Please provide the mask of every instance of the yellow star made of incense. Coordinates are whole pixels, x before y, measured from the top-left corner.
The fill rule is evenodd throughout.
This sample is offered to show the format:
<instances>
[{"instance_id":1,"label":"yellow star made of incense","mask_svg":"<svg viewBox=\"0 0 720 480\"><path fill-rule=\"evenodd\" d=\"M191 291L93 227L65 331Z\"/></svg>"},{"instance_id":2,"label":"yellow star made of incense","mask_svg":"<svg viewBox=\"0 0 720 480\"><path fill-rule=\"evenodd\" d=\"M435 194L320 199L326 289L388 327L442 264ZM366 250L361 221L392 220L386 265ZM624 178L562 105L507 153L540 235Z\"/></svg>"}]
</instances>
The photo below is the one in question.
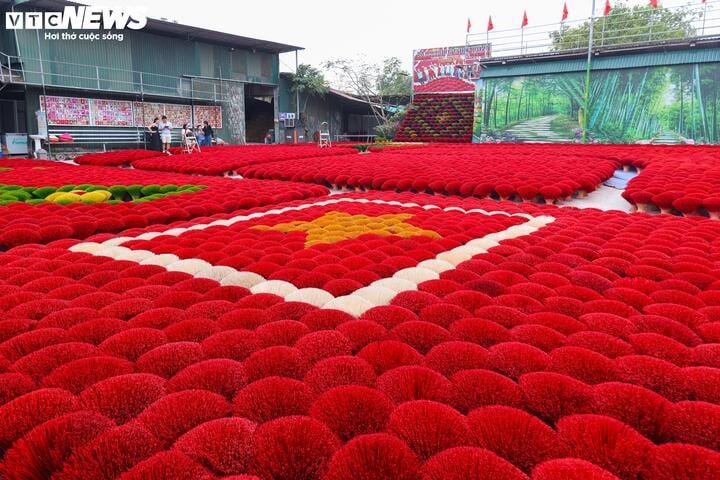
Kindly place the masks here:
<instances>
[{"instance_id":1,"label":"yellow star made of incense","mask_svg":"<svg viewBox=\"0 0 720 480\"><path fill-rule=\"evenodd\" d=\"M305 245L306 248L321 243L328 244L356 238L366 234L373 234L381 236L399 236L405 238L416 236L426 236L434 238L442 238L437 232L422 229L405 222L414 216L410 214L388 214L375 217L363 215L353 215L343 212L331 211L311 221L296 221L278 224L272 226L264 225L258 225L251 228L261 230L273 230L287 233L292 232L303 232L307 233Z\"/></svg>"}]
</instances>

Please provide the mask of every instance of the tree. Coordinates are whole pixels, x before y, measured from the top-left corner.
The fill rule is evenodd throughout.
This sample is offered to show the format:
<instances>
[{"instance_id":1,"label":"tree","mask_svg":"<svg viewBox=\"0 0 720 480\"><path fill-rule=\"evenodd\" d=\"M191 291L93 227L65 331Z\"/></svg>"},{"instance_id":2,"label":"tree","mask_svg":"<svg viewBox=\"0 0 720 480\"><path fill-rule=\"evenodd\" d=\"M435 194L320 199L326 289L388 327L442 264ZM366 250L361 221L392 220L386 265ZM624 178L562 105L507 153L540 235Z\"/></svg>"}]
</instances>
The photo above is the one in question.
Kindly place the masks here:
<instances>
[{"instance_id":1,"label":"tree","mask_svg":"<svg viewBox=\"0 0 720 480\"><path fill-rule=\"evenodd\" d=\"M682 8L670 10L662 7L656 8L645 6L631 6L620 3L614 6L611 15L596 18L593 37L595 45L609 46L613 45L637 43L650 41L692 37L697 34L692 24L697 13L687 8ZM587 48L589 36L589 20L575 28L562 27L558 30L550 33L554 51L581 48Z\"/></svg>"},{"instance_id":2,"label":"tree","mask_svg":"<svg viewBox=\"0 0 720 480\"><path fill-rule=\"evenodd\" d=\"M370 107L379 126L391 124L394 109L388 108L393 105L393 98L410 96L412 92L412 80L409 72L403 70L401 62L397 57L385 58L381 63L372 63L363 58L355 60L341 59L325 62L324 67L335 74L339 88L353 93L365 101Z\"/></svg>"},{"instance_id":3,"label":"tree","mask_svg":"<svg viewBox=\"0 0 720 480\"><path fill-rule=\"evenodd\" d=\"M408 110L407 107L400 107L397 111L390 116L387 123L383 125L378 125L375 130L377 134L387 140L393 140L400 129L402 123L407 115Z\"/></svg>"},{"instance_id":4,"label":"tree","mask_svg":"<svg viewBox=\"0 0 720 480\"><path fill-rule=\"evenodd\" d=\"M411 96L413 87L411 77L407 71L403 70L401 60L395 56L384 60L382 66L381 74L378 80L378 89L381 96L389 97Z\"/></svg>"},{"instance_id":5,"label":"tree","mask_svg":"<svg viewBox=\"0 0 720 480\"><path fill-rule=\"evenodd\" d=\"M297 68L297 73L291 74L290 83L290 88L293 93L299 93L305 97L302 111L305 111L309 98L314 96L321 97L329 92L329 86L321 71L311 65L305 64L300 64Z\"/></svg>"}]
</instances>

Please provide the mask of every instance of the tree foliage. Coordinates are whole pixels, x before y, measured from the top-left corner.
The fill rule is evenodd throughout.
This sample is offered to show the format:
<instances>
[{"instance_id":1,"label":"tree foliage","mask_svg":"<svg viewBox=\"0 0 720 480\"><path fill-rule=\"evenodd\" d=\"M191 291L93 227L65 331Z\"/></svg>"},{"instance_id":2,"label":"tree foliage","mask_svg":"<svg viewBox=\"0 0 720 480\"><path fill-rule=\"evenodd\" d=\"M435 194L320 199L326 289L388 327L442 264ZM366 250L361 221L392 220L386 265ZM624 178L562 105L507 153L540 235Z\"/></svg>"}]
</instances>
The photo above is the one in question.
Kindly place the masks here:
<instances>
[{"instance_id":1,"label":"tree foliage","mask_svg":"<svg viewBox=\"0 0 720 480\"><path fill-rule=\"evenodd\" d=\"M378 125L375 129L378 136L378 142L381 137L387 140L393 140L398 132L408 112L407 107L401 107L398 111L390 116L387 123L382 125Z\"/></svg>"},{"instance_id":2,"label":"tree foliage","mask_svg":"<svg viewBox=\"0 0 720 480\"><path fill-rule=\"evenodd\" d=\"M396 57L393 57L384 59L381 69L381 73L378 78L378 82L377 88L381 95L389 97L396 96L408 96L412 94L412 81L408 72L403 69L400 59Z\"/></svg>"},{"instance_id":3,"label":"tree foliage","mask_svg":"<svg viewBox=\"0 0 720 480\"><path fill-rule=\"evenodd\" d=\"M698 13L688 8L682 8L670 10L662 7L654 8L647 6L629 6L620 2L612 8L612 12L607 16L596 18L593 39L595 45L609 46L623 44L641 43L651 41L693 37L696 33L692 23ZM587 48L589 37L590 23L587 21L576 27L563 27L559 30L550 33L554 50L565 50L579 48Z\"/></svg>"},{"instance_id":4,"label":"tree foliage","mask_svg":"<svg viewBox=\"0 0 720 480\"><path fill-rule=\"evenodd\" d=\"M296 73L290 74L290 90L300 96L304 97L303 104L298 121L307 127L307 117L305 113L309 99L312 97L322 97L329 92L329 85L323 74L319 69L307 64L298 65Z\"/></svg>"},{"instance_id":5,"label":"tree foliage","mask_svg":"<svg viewBox=\"0 0 720 480\"><path fill-rule=\"evenodd\" d=\"M297 68L297 72L291 75L291 92L298 93L308 96L322 96L329 92L329 86L322 72L313 66L306 64L300 64Z\"/></svg>"},{"instance_id":6,"label":"tree foliage","mask_svg":"<svg viewBox=\"0 0 720 480\"><path fill-rule=\"evenodd\" d=\"M353 60L345 59L333 60L325 63L324 67L335 75L338 80L339 88L353 93L362 99L371 107L373 114L379 125L387 125L391 120L392 112L388 108L392 103L392 99L401 96L409 96L412 91L412 80L408 71L403 70L401 62L397 57L385 58L381 63L372 63L363 58Z\"/></svg>"}]
</instances>

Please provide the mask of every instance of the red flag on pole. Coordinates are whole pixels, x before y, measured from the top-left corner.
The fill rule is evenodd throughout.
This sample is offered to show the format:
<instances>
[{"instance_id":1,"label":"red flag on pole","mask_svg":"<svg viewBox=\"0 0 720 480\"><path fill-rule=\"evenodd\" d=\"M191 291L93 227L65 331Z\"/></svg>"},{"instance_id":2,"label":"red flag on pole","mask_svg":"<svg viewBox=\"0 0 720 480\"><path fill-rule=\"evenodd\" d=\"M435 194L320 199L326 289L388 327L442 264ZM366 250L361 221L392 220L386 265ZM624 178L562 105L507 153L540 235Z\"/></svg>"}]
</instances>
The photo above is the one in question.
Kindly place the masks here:
<instances>
[{"instance_id":1,"label":"red flag on pole","mask_svg":"<svg viewBox=\"0 0 720 480\"><path fill-rule=\"evenodd\" d=\"M494 29L494 26L492 21L492 17L490 15L488 21L487 30L488 32Z\"/></svg>"},{"instance_id":2,"label":"red flag on pole","mask_svg":"<svg viewBox=\"0 0 720 480\"><path fill-rule=\"evenodd\" d=\"M658 8L658 0L650 0L650 6L653 8Z\"/></svg>"},{"instance_id":3,"label":"red flag on pole","mask_svg":"<svg viewBox=\"0 0 720 480\"><path fill-rule=\"evenodd\" d=\"M568 10L567 5L565 2L564 5L562 14L562 18L561 22L564 22L568 17Z\"/></svg>"},{"instance_id":4,"label":"red flag on pole","mask_svg":"<svg viewBox=\"0 0 720 480\"><path fill-rule=\"evenodd\" d=\"M606 1L603 14L605 16L609 15L610 12L612 8L611 7L610 2L611 1L607 0Z\"/></svg>"},{"instance_id":5,"label":"red flag on pole","mask_svg":"<svg viewBox=\"0 0 720 480\"><path fill-rule=\"evenodd\" d=\"M471 21L470 17L468 17L467 22L467 33L470 33L471 27Z\"/></svg>"},{"instance_id":6,"label":"red flag on pole","mask_svg":"<svg viewBox=\"0 0 720 480\"><path fill-rule=\"evenodd\" d=\"M526 11L524 11L521 27L522 28L523 28L528 25L528 19Z\"/></svg>"}]
</instances>

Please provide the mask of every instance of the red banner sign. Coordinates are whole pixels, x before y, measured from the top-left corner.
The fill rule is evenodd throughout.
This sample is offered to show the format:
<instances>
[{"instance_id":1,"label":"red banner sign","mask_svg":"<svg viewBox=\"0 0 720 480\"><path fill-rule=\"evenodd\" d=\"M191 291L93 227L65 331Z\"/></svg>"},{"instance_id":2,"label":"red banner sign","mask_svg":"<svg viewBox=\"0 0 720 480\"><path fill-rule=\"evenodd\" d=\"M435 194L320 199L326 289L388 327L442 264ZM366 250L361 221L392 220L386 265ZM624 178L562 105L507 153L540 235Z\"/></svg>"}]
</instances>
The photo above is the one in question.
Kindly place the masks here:
<instances>
[{"instance_id":1,"label":"red banner sign","mask_svg":"<svg viewBox=\"0 0 720 480\"><path fill-rule=\"evenodd\" d=\"M414 51L413 60L413 81L415 93L436 93L475 92L474 81L480 77L480 62L490 56L491 44L473 45L422 49Z\"/></svg>"}]
</instances>

